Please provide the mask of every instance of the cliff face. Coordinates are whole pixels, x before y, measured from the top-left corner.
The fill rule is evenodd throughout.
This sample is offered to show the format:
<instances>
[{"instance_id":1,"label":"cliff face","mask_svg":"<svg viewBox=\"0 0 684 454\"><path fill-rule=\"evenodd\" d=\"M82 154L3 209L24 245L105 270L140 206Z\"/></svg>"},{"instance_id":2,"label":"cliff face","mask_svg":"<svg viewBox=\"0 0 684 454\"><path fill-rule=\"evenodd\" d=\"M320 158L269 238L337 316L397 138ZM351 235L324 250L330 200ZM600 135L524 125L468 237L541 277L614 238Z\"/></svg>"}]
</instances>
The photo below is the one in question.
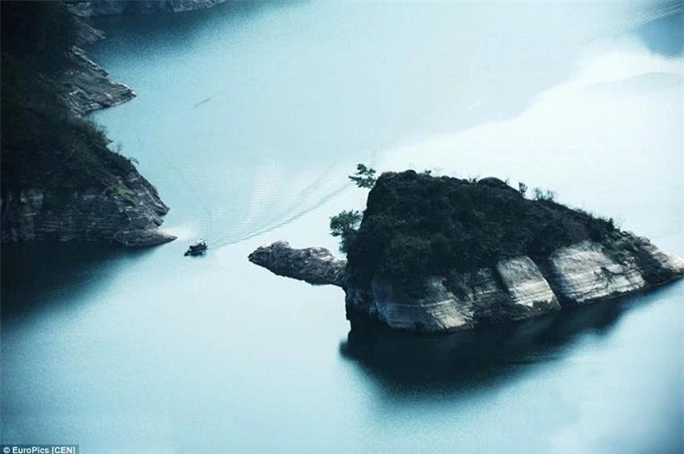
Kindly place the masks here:
<instances>
[{"instance_id":1,"label":"cliff face","mask_svg":"<svg viewBox=\"0 0 684 454\"><path fill-rule=\"evenodd\" d=\"M102 38L103 34L72 17L60 3L38 2L2 2L2 90L2 189L0 193L0 238L2 242L42 240L111 242L129 246L148 246L170 241L176 238L157 230L169 208L161 201L156 189L138 173L130 160L108 149L109 140L99 128L83 116L88 112L122 103L136 96L130 88L110 80L106 72L87 57L84 51L77 46Z\"/></svg>"},{"instance_id":2,"label":"cliff face","mask_svg":"<svg viewBox=\"0 0 684 454\"><path fill-rule=\"evenodd\" d=\"M69 7L72 12L78 16L83 17L90 17L112 15L145 13L168 12L178 12L209 8L228 0L103 0L101 1L89 1L71 2Z\"/></svg>"},{"instance_id":3,"label":"cliff face","mask_svg":"<svg viewBox=\"0 0 684 454\"><path fill-rule=\"evenodd\" d=\"M589 241L558 249L545 259L534 261L528 256L499 261L494 267L427 277L421 283L426 290L420 297L403 292L401 283L391 278L374 276L369 286L359 286L352 278L345 282L347 314L352 322L378 322L393 328L424 332L439 332L471 328L527 318L574 306L635 293L680 278L684 272L684 261L676 256L664 254L646 240L629 233L621 233L604 244ZM616 252L623 254L618 260Z\"/></svg>"},{"instance_id":4,"label":"cliff face","mask_svg":"<svg viewBox=\"0 0 684 454\"><path fill-rule=\"evenodd\" d=\"M162 222L161 216L168 212L168 208L159 198L156 189L136 172L132 172L120 180L119 186L101 189L93 188L78 190L68 190L36 188L6 191L0 203L2 226L2 242L15 241L50 240L55 241L100 241L118 243L131 247L148 246L167 242L176 238L157 230Z\"/></svg>"},{"instance_id":5,"label":"cliff face","mask_svg":"<svg viewBox=\"0 0 684 454\"><path fill-rule=\"evenodd\" d=\"M92 111L115 106L131 100L136 96L132 89L125 85L111 80L104 69L88 58L87 54L79 47L73 46L71 53L71 64L57 78L59 91L62 99L74 115L83 116Z\"/></svg>"}]
</instances>

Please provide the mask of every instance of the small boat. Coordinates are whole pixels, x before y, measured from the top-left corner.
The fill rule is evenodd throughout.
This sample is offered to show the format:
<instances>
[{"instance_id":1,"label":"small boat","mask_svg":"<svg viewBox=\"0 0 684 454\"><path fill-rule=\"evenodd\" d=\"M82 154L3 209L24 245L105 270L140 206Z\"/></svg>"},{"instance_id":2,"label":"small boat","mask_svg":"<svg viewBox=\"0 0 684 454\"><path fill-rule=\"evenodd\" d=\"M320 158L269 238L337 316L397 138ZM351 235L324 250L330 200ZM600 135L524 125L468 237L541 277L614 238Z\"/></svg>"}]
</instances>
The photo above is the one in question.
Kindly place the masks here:
<instances>
[{"instance_id":1,"label":"small boat","mask_svg":"<svg viewBox=\"0 0 684 454\"><path fill-rule=\"evenodd\" d=\"M188 249L185 253L184 255L187 256L192 256L203 255L207 249L208 247L205 241L201 240L196 243L197 244L191 245L190 245Z\"/></svg>"}]
</instances>

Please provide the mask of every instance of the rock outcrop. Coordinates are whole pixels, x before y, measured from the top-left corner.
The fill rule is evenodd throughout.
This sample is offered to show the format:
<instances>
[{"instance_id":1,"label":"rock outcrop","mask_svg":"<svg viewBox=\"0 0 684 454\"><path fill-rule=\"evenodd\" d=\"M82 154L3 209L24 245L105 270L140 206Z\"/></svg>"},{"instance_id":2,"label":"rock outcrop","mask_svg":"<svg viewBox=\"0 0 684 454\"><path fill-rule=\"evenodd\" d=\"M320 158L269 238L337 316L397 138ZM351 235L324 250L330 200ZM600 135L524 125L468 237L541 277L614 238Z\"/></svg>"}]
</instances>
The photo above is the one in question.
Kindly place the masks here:
<instances>
[{"instance_id":1,"label":"rock outcrop","mask_svg":"<svg viewBox=\"0 0 684 454\"><path fill-rule=\"evenodd\" d=\"M280 241L264 247L260 247L248 256L251 262L269 269L275 274L304 281L314 285L333 285L342 286L347 261L337 259L325 248L313 248L297 249L291 248L287 242Z\"/></svg>"},{"instance_id":2,"label":"rock outcrop","mask_svg":"<svg viewBox=\"0 0 684 454\"><path fill-rule=\"evenodd\" d=\"M433 333L467 329L525 319L577 306L631 294L680 278L684 273L684 260L661 251L646 239L615 228L612 222L558 204L548 199L529 200L500 180L489 178L476 182L406 172L402 174L383 174L370 193L362 224L347 244L347 263L332 260L332 255L324 249L292 250L284 242L260 248L249 257L252 262L266 267L278 274L319 284L324 283L341 286L345 290L347 317L353 325L380 324L394 329Z\"/></svg>"},{"instance_id":3,"label":"rock outcrop","mask_svg":"<svg viewBox=\"0 0 684 454\"><path fill-rule=\"evenodd\" d=\"M110 79L108 73L100 66L91 60L81 48L74 46L71 53L71 65L57 77L59 90L61 97L72 113L78 116L83 116L93 111L118 105L133 99L136 95L130 87Z\"/></svg>"},{"instance_id":4,"label":"rock outcrop","mask_svg":"<svg viewBox=\"0 0 684 454\"><path fill-rule=\"evenodd\" d=\"M663 253L645 239L624 232L605 245L594 242L583 242L572 246L560 248L538 264L529 257L501 260L493 268L484 268L468 272L453 272L446 276L430 276L422 281L423 291L419 298L401 292L402 283L377 276L373 279L369 291L366 287L356 288L354 282L346 281L345 286L348 316L352 321L360 319L367 323L369 318L393 328L424 332L441 332L487 325L522 319L553 312L574 306L632 294L680 278L684 273L684 259ZM622 246L620 259L616 259L616 243L631 244L630 250ZM539 268L547 270L545 276Z\"/></svg>"},{"instance_id":5,"label":"rock outcrop","mask_svg":"<svg viewBox=\"0 0 684 454\"><path fill-rule=\"evenodd\" d=\"M646 283L635 260L631 257L619 263L610 258L601 244L589 242L584 242L579 244L559 249L552 254L549 260L552 279L558 291L564 300L576 304L582 304L595 300L636 291L645 287Z\"/></svg>"},{"instance_id":6,"label":"rock outcrop","mask_svg":"<svg viewBox=\"0 0 684 454\"><path fill-rule=\"evenodd\" d=\"M228 0L116 0L100 0L98 1L77 1L70 4L69 9L75 14L80 17L90 17L114 15L144 13L171 12L178 12L209 8L227 1Z\"/></svg>"},{"instance_id":7,"label":"rock outcrop","mask_svg":"<svg viewBox=\"0 0 684 454\"><path fill-rule=\"evenodd\" d=\"M0 204L2 242L8 242L42 240L61 241L92 241L118 243L130 247L150 246L171 241L176 238L158 230L162 222L161 216L168 212L168 208L160 199L155 188L137 172L131 172L116 185L105 189L90 188L78 190L67 190L34 188L4 192Z\"/></svg>"}]
</instances>

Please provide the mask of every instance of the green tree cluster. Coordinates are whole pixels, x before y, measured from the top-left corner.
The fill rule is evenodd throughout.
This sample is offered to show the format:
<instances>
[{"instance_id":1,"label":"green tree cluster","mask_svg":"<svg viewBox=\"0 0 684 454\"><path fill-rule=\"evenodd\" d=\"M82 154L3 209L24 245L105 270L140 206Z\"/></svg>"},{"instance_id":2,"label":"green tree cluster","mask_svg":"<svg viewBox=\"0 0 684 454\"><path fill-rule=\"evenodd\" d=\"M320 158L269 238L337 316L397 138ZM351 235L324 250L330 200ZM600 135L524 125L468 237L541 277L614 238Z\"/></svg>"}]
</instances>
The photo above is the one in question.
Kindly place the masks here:
<instances>
[{"instance_id":1,"label":"green tree cluster","mask_svg":"<svg viewBox=\"0 0 684 454\"><path fill-rule=\"evenodd\" d=\"M340 238L340 251L346 253L348 244L353 240L363 216L361 212L354 210L347 211L345 210L330 218L330 227L331 235ZM377 171L359 162L356 174L347 177L351 180L355 182L358 187L363 188L372 188L376 181L375 175Z\"/></svg>"},{"instance_id":2,"label":"green tree cluster","mask_svg":"<svg viewBox=\"0 0 684 454\"><path fill-rule=\"evenodd\" d=\"M330 228L332 236L340 238L340 252L347 252L347 246L351 240L352 242L362 218L362 214L356 210L345 211L345 210L330 218Z\"/></svg>"},{"instance_id":3,"label":"green tree cluster","mask_svg":"<svg viewBox=\"0 0 684 454\"><path fill-rule=\"evenodd\" d=\"M349 176L349 179L355 182L358 187L363 188L372 188L376 181L377 180L375 176L377 170L368 167L360 162L357 166L357 171L355 175Z\"/></svg>"}]
</instances>

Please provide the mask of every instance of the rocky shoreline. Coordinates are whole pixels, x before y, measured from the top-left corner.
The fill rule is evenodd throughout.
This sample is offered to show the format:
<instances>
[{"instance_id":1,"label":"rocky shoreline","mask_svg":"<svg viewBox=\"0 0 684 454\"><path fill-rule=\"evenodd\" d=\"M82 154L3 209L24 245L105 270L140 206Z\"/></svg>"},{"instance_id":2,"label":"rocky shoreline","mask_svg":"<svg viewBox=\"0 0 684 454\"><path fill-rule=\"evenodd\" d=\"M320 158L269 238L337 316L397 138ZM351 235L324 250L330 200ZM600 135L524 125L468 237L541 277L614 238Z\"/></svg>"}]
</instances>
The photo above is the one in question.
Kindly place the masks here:
<instances>
[{"instance_id":1,"label":"rocky shoreline","mask_svg":"<svg viewBox=\"0 0 684 454\"><path fill-rule=\"evenodd\" d=\"M331 252L324 248L315 248L295 249L290 247L289 243L280 241L267 246L260 247L248 256L249 261L260 266L267 268L275 274L304 281L313 285L333 285L344 288L345 269L347 264L346 260L336 259Z\"/></svg>"},{"instance_id":2,"label":"rocky shoreline","mask_svg":"<svg viewBox=\"0 0 684 454\"><path fill-rule=\"evenodd\" d=\"M57 189L34 188L17 191L8 191L2 196L2 242L33 241L78 241L118 243L127 247L140 247L156 245L172 241L175 237L159 230L163 216L170 210L160 199L156 189L135 170L121 179L119 186L106 188L93 188L69 191Z\"/></svg>"},{"instance_id":3,"label":"rocky shoreline","mask_svg":"<svg viewBox=\"0 0 684 454\"><path fill-rule=\"evenodd\" d=\"M102 67L91 60L81 48L74 46L71 53L72 66L63 73L58 80L59 84L60 95L73 114L82 117L93 111L111 107L127 102L136 96L135 92L128 86L110 79L108 74Z\"/></svg>"},{"instance_id":4,"label":"rocky shoreline","mask_svg":"<svg viewBox=\"0 0 684 454\"><path fill-rule=\"evenodd\" d=\"M359 285L352 277L353 273L344 260L335 259L330 252L322 248L292 249L285 241L258 248L248 257L251 262L264 267L276 274L318 285L325 284L340 286L345 292L347 317L353 325L379 324L393 329L430 333L442 333L521 320L578 306L637 293L680 278L684 275L684 259L662 252L646 239L627 232L619 232L603 243L587 241L557 249L544 260L533 260L527 256L501 260L493 267L453 273L448 276L431 276L425 279L423 293L418 296L406 293L398 282L385 276L376 275L368 286Z\"/></svg>"}]
</instances>

